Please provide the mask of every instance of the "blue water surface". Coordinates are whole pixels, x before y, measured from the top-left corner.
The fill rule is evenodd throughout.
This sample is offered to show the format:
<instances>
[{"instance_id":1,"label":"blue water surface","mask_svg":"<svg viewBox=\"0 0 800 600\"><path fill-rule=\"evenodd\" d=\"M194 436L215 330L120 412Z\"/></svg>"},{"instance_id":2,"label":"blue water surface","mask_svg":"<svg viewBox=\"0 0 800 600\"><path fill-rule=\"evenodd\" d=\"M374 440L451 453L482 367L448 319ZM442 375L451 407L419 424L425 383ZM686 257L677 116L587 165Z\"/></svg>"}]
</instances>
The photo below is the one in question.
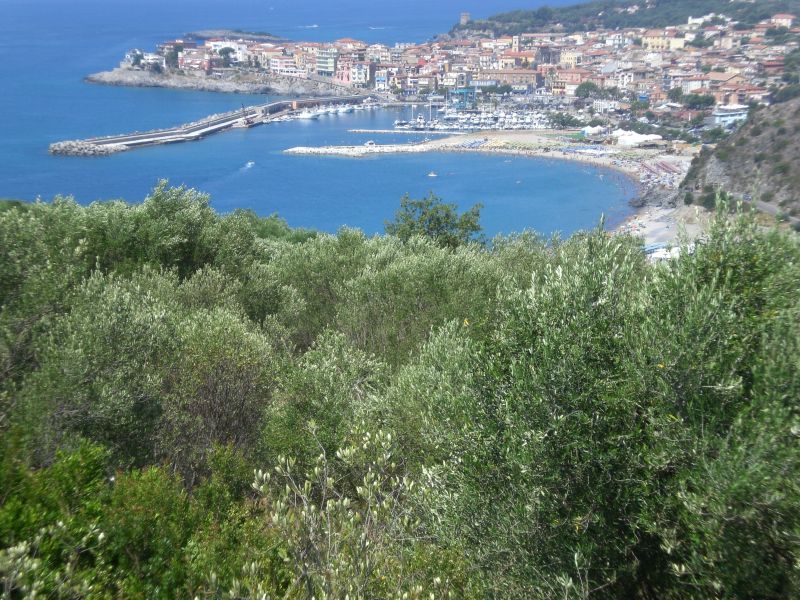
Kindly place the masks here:
<instances>
[{"instance_id":1,"label":"blue water surface","mask_svg":"<svg viewBox=\"0 0 800 600\"><path fill-rule=\"evenodd\" d=\"M558 230L565 234L594 225L604 212L612 223L630 214L627 201L635 191L627 181L615 174L572 163L492 156L453 154L402 155L357 159L284 155L282 150L297 145L358 144L373 138L378 143L402 143L420 138L401 135L380 136L348 133L352 128L387 128L404 113L389 110L323 117L318 121L289 122L219 134L200 142L148 148L101 158L52 157L46 149L54 141L166 127L268 100L266 96L98 86L83 82L84 75L114 67L129 47L152 48L156 43L197 29L225 27L267 31L294 39L329 40L347 36L373 42L422 41L450 28L463 9L478 17L520 7L519 0L370 1L366 0L309 1L215 0L0 0L0 81L0 197L52 199L56 194L72 195L81 203L116 198L139 202L162 177L210 193L214 207L221 211L248 207L263 215L278 213L292 225L334 231L343 225L358 227L369 233L382 232L384 221L392 217L404 193L417 197L432 192L465 208L483 202L482 223L488 235L531 228L547 234ZM526 9L545 3L527 0Z\"/></svg>"}]
</instances>

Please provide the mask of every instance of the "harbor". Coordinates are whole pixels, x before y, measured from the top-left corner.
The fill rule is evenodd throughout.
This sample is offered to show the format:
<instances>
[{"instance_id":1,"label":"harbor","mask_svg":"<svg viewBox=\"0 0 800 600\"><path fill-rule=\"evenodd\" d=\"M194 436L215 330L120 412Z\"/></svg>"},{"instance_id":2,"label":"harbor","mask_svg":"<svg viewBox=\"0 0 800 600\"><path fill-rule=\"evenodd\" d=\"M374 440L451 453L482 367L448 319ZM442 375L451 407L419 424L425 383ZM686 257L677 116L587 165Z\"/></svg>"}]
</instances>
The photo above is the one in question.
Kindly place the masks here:
<instances>
[{"instance_id":1,"label":"harbor","mask_svg":"<svg viewBox=\"0 0 800 600\"><path fill-rule=\"evenodd\" d=\"M605 145L597 146L577 142L569 135L576 135L578 131L549 130L529 131L495 131L472 133L461 132L457 135L414 143L396 144L378 144L371 142L359 145L308 147L296 147L285 150L286 155L335 156L359 158L375 155L444 152L474 152L490 154L505 154L544 159L573 161L622 172L643 188L677 189L689 168L691 161L691 156L665 153L661 150L649 148L635 148Z\"/></svg>"}]
</instances>

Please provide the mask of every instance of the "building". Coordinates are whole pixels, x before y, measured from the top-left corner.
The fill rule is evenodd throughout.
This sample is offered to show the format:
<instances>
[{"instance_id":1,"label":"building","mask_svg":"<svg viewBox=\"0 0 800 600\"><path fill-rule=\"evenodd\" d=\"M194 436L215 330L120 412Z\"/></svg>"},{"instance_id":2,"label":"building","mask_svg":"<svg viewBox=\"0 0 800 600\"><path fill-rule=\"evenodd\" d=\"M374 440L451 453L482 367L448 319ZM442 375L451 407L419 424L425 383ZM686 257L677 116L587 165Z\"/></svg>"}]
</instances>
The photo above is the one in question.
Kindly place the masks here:
<instances>
[{"instance_id":1,"label":"building","mask_svg":"<svg viewBox=\"0 0 800 600\"><path fill-rule=\"evenodd\" d=\"M603 99L597 99L592 102L592 108L598 113L606 113L611 111L615 111L619 110L620 106L619 102L615 100Z\"/></svg>"},{"instance_id":2,"label":"building","mask_svg":"<svg viewBox=\"0 0 800 600\"><path fill-rule=\"evenodd\" d=\"M366 61L360 61L352 64L350 68L350 84L355 87L362 88L367 88L373 86L375 79L375 75L376 69L374 64Z\"/></svg>"},{"instance_id":3,"label":"building","mask_svg":"<svg viewBox=\"0 0 800 600\"><path fill-rule=\"evenodd\" d=\"M339 52L337 48L331 47L327 48L320 48L317 53L316 64L316 71L318 75L332 77L337 73L337 65Z\"/></svg>"},{"instance_id":4,"label":"building","mask_svg":"<svg viewBox=\"0 0 800 600\"><path fill-rule=\"evenodd\" d=\"M178 60L178 68L185 71L202 71L206 72L210 71L212 67L211 56L205 49L199 48L185 49L179 53Z\"/></svg>"},{"instance_id":5,"label":"building","mask_svg":"<svg viewBox=\"0 0 800 600\"><path fill-rule=\"evenodd\" d=\"M537 72L532 70L512 69L500 69L494 70L480 71L476 79L482 81L495 81L500 85L513 85L517 84L532 85L536 85L537 81Z\"/></svg>"},{"instance_id":6,"label":"building","mask_svg":"<svg viewBox=\"0 0 800 600\"><path fill-rule=\"evenodd\" d=\"M305 71L298 69L294 56L278 56L270 59L269 66L269 70L273 73L281 75L293 76L297 77L306 75Z\"/></svg>"},{"instance_id":7,"label":"building","mask_svg":"<svg viewBox=\"0 0 800 600\"><path fill-rule=\"evenodd\" d=\"M770 23L776 27L784 27L788 29L792 27L794 20L796 20L796 16L791 14L777 14L770 18Z\"/></svg>"},{"instance_id":8,"label":"building","mask_svg":"<svg viewBox=\"0 0 800 600\"><path fill-rule=\"evenodd\" d=\"M465 88L471 81L467 72L455 72L451 71L444 74L441 81L442 86L446 88Z\"/></svg>"},{"instance_id":9,"label":"building","mask_svg":"<svg viewBox=\"0 0 800 600\"><path fill-rule=\"evenodd\" d=\"M468 12L463 12L460 14L460 18L459 22L461 26L466 26L471 20L471 14Z\"/></svg>"},{"instance_id":10,"label":"building","mask_svg":"<svg viewBox=\"0 0 800 600\"><path fill-rule=\"evenodd\" d=\"M565 50L561 52L560 59L560 64L570 69L574 69L578 66L582 64L583 54L576 50Z\"/></svg>"},{"instance_id":11,"label":"building","mask_svg":"<svg viewBox=\"0 0 800 600\"><path fill-rule=\"evenodd\" d=\"M749 112L749 107L742 105L722 105L716 108L712 114L713 121L716 126L729 127L746 120Z\"/></svg>"},{"instance_id":12,"label":"building","mask_svg":"<svg viewBox=\"0 0 800 600\"><path fill-rule=\"evenodd\" d=\"M642 48L646 50L665 51L673 51L685 48L685 37L678 37L677 32L668 30L653 29L645 32L641 39Z\"/></svg>"}]
</instances>

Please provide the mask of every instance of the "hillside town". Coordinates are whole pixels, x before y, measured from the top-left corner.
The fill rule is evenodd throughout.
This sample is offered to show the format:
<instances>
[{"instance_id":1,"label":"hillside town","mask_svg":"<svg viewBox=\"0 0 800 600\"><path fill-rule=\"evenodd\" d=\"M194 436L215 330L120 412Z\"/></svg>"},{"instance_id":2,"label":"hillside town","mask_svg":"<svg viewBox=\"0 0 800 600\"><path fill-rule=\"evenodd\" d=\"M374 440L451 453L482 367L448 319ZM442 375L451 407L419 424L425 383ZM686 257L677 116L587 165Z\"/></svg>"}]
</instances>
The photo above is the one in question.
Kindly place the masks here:
<instances>
[{"instance_id":1,"label":"hillside town","mask_svg":"<svg viewBox=\"0 0 800 600\"><path fill-rule=\"evenodd\" d=\"M152 53L133 49L125 57L121 67L221 79L256 73L330 81L334 84L409 100L426 99L433 95L457 99L463 109L487 93L527 96L564 103L583 98L593 114L615 113L643 106L687 122L713 110L715 125L728 126L747 117L747 105L768 103L776 88L783 85L785 57L797 47L797 18L790 14L777 14L753 27L744 28L722 15L710 13L664 29L604 30L566 34L557 31L492 38L444 36L422 44L398 43L392 46L346 38L327 43L296 41L255 41L247 36L165 41ZM461 14L462 25L470 21L470 14Z\"/></svg>"}]
</instances>

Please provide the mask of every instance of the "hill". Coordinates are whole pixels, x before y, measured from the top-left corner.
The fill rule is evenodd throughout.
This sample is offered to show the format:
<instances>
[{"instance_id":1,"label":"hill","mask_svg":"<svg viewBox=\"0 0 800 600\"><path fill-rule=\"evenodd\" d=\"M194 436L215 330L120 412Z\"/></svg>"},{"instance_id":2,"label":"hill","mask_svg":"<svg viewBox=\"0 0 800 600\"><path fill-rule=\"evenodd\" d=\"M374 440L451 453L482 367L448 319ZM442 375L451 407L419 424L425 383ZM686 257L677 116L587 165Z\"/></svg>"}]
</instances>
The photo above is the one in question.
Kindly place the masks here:
<instances>
[{"instance_id":1,"label":"hill","mask_svg":"<svg viewBox=\"0 0 800 600\"><path fill-rule=\"evenodd\" d=\"M696 196L705 196L717 189L722 189L736 197L755 200L766 204L765 209L793 216L800 216L800 139L796 136L800 129L800 97L753 112L746 124L712 151L708 149L696 158L683 184L683 191Z\"/></svg>"},{"instance_id":2,"label":"hill","mask_svg":"<svg viewBox=\"0 0 800 600\"><path fill-rule=\"evenodd\" d=\"M800 13L800 0L760 0L756 2L744 0L649 0L645 2L633 0L600 0L571 6L557 7L543 7L536 10L520 10L495 15L483 20L476 20L463 26L457 25L452 32L457 34L484 33L503 35L558 29L569 31L585 31L603 28L609 29L641 27L660 27L685 23L689 16L697 17L711 13L721 13L743 24L754 24L777 13L785 12Z\"/></svg>"}]
</instances>

